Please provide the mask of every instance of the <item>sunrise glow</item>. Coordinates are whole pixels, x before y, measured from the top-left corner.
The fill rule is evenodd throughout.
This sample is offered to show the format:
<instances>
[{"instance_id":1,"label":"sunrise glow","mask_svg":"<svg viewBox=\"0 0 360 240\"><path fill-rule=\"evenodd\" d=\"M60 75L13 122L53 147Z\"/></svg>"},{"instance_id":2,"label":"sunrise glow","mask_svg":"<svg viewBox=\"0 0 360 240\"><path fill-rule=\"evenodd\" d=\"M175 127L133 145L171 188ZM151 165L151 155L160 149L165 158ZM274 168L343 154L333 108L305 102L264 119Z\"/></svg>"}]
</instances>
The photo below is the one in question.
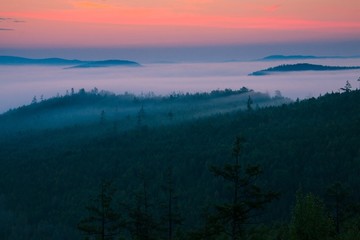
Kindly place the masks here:
<instances>
[{"instance_id":1,"label":"sunrise glow","mask_svg":"<svg viewBox=\"0 0 360 240\"><path fill-rule=\"evenodd\" d=\"M0 46L6 47L57 46L87 46L180 45L240 44L257 42L278 42L310 40L317 40L360 39L360 3L356 0L350 0L345 4L341 1L312 1L308 0L300 1L259 1L203 0L167 1L161 0L147 1L95 0L97 1L56 0L48 2L38 0L34 1L16 0L0 2Z\"/></svg>"}]
</instances>

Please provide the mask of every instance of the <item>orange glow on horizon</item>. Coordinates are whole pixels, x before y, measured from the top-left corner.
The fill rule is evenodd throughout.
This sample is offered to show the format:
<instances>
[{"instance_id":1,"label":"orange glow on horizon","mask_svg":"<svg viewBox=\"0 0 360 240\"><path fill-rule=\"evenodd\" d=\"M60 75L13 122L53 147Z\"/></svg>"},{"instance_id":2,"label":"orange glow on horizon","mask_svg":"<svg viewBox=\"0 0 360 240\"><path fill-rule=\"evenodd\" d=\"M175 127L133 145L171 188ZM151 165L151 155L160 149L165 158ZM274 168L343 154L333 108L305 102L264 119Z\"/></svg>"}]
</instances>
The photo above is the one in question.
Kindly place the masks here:
<instances>
[{"instance_id":1,"label":"orange glow on horizon","mask_svg":"<svg viewBox=\"0 0 360 240\"><path fill-rule=\"evenodd\" d=\"M215 38L219 44L240 41L258 41L259 37L266 41L275 41L279 38L293 40L295 35L303 39L310 39L325 37L335 39L341 37L360 38L360 16L356 13L360 12L360 3L356 0L350 0L354 6L350 7L341 5L338 1L328 1L320 0L315 3L309 0L305 0L301 3L297 1L293 3L281 1L267 1L263 0L238 2L227 0L189 0L179 1L153 0L152 5L144 1L129 2L122 0L95 1L97 0L69 1L55 0L51 3L34 0L34 5L26 5L26 0L13 0L12 3L0 3L0 29L14 29L14 31L0 31L0 46L20 41L14 38L21 35L23 39L28 38L29 44L32 40L43 43L50 38L45 31L56 31L56 35L67 44L78 44L91 40L94 46L116 41L120 36L124 39L128 39L128 44L134 44L135 36L139 36L135 42L146 44L147 39L158 39L160 44L167 42L179 43L179 34L174 33L174 29L181 31L190 45L192 34L194 44L199 42L210 43ZM104 36L107 40L96 38L82 40L80 34L88 35L92 32L95 37L96 34ZM18 19L18 22L14 21L1 20L1 18ZM73 39L61 37L63 35L77 36ZM272 31L278 36L272 36L268 31ZM297 31L302 34L288 35ZM241 37L251 32L250 36ZM175 36L167 36L169 32ZM20 24L21 20L27 23ZM17 5L13 2L23 3ZM159 36L167 40L159 39ZM138 38L144 38L141 42ZM340 32L344 36L339 36ZM45 38L40 41L40 37ZM59 45L59 41L54 41Z\"/></svg>"},{"instance_id":2,"label":"orange glow on horizon","mask_svg":"<svg viewBox=\"0 0 360 240\"><path fill-rule=\"evenodd\" d=\"M0 12L0 15L7 16L12 16L21 19L32 19L48 21L52 21L82 23L96 23L105 24L128 25L137 25L178 26L196 26L222 28L243 28L276 29L310 29L333 28L356 28L360 29L360 22L334 21L318 21L289 18L269 17L238 17L216 16L201 16L193 14L173 14L163 9L122 9L121 11L115 10L95 10L82 10L60 11L38 12ZM95 8L101 8L100 6Z\"/></svg>"}]
</instances>

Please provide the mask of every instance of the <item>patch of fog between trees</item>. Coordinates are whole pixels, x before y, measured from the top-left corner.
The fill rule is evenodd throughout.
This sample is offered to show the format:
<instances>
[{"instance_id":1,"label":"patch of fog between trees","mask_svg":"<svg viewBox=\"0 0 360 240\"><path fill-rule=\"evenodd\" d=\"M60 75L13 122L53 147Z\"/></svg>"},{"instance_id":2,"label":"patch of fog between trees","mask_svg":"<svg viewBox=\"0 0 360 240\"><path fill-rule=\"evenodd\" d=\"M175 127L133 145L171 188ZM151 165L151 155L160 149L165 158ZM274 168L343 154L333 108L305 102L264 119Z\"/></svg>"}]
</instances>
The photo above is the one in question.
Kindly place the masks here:
<instances>
[{"instance_id":1,"label":"patch of fog between trees","mask_svg":"<svg viewBox=\"0 0 360 240\"><path fill-rule=\"evenodd\" d=\"M26 110L21 111L18 115L9 116L4 118L0 127L3 132L18 131L29 129L51 129L69 127L76 125L85 127L90 125L99 128L106 125L107 127L112 126L111 130L120 131L124 131L142 126L153 126L168 125L178 123L212 115L247 109L247 103L250 95L253 103L251 108L255 109L263 106L283 104L289 100L280 97L272 98L266 94L251 91L242 93L228 92L219 92L208 95L187 95L175 94L170 97L159 97L150 95L142 97L138 97L131 95L123 95L119 96L111 95L102 95L102 93L92 93L72 94L59 98L55 98L40 104L35 102Z\"/></svg>"}]
</instances>

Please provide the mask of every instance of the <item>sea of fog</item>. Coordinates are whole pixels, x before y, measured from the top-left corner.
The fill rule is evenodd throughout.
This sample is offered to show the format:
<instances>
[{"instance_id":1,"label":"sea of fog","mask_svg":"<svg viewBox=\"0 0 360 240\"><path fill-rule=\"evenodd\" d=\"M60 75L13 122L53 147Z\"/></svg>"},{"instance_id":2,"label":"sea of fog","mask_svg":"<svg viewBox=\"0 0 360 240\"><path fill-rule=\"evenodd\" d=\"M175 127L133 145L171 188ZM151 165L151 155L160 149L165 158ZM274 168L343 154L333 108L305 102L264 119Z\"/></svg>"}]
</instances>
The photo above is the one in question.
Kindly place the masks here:
<instances>
[{"instance_id":1,"label":"sea of fog","mask_svg":"<svg viewBox=\"0 0 360 240\"><path fill-rule=\"evenodd\" d=\"M63 95L73 87L77 92L81 87L90 90L95 87L101 90L107 90L119 94L126 92L137 94L145 94L151 92L160 95L167 95L174 92L202 92L225 88L238 89L244 86L256 91L267 92L272 95L275 90L280 90L282 95L293 99L300 98L316 97L327 92L338 91L348 80L354 88L359 88L360 82L356 81L360 76L360 70L327 71L317 72L313 71L281 73L263 76L247 76L252 72L282 64L290 64L303 62L326 65L341 66L360 66L360 59L317 59L315 60L289 61L263 61L241 62L205 63L168 63L146 64L139 68L123 67L66 69L62 66L0 66L0 114L10 108L15 108L30 103L35 95L39 100L42 95L44 99L59 95Z\"/></svg>"}]
</instances>

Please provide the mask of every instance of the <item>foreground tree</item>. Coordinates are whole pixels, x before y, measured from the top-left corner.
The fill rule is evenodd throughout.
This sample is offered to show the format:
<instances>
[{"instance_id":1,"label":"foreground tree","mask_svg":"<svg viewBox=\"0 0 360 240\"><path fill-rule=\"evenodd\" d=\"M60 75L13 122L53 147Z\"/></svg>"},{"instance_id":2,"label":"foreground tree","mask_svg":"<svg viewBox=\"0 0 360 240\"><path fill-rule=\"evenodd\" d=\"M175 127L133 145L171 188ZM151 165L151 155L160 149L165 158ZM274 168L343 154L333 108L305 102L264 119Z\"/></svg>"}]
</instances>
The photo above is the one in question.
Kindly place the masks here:
<instances>
[{"instance_id":1,"label":"foreground tree","mask_svg":"<svg viewBox=\"0 0 360 240\"><path fill-rule=\"evenodd\" d=\"M333 222L330 218L325 211L324 205L322 201L311 194L304 195L301 193L297 193L296 204L293 211L292 216L291 222L289 228L290 236L290 240L325 240L330 239L331 235L333 234L334 226Z\"/></svg>"},{"instance_id":2,"label":"foreground tree","mask_svg":"<svg viewBox=\"0 0 360 240\"><path fill-rule=\"evenodd\" d=\"M357 200L352 197L352 193L351 189L347 186L340 182L336 182L327 189L327 199L332 215L335 227L336 235L338 239L345 240L360 239L360 204Z\"/></svg>"},{"instance_id":3,"label":"foreground tree","mask_svg":"<svg viewBox=\"0 0 360 240\"><path fill-rule=\"evenodd\" d=\"M162 187L162 188L167 199L164 205L164 209L166 213L163 215L162 220L166 227L165 228L167 235L166 239L170 240L174 239L174 233L176 232L177 226L182 224L183 220L178 210L177 203L177 198L178 198L176 193L175 184L172 165L167 169L165 176L165 183Z\"/></svg>"},{"instance_id":4,"label":"foreground tree","mask_svg":"<svg viewBox=\"0 0 360 240\"><path fill-rule=\"evenodd\" d=\"M244 139L237 136L233 149L234 164L226 164L222 167L211 167L211 170L215 176L223 178L231 187L230 199L225 203L215 206L215 212L208 220L207 228L211 229L212 233L223 235L227 235L232 240L244 239L245 235L245 224L251 223L249 221L257 215L261 209L262 211L267 203L269 203L278 197L278 193L270 191L265 191L256 184L257 177L261 174L261 170L258 165L254 165L243 167L240 164L240 157L242 150Z\"/></svg>"},{"instance_id":5,"label":"foreground tree","mask_svg":"<svg viewBox=\"0 0 360 240\"><path fill-rule=\"evenodd\" d=\"M129 218L127 223L127 227L133 240L153 240L158 239L158 224L152 212L152 205L150 201L149 191L147 181L144 176L141 176L142 180L142 185L140 190L135 196L135 206L129 208Z\"/></svg>"},{"instance_id":6,"label":"foreground tree","mask_svg":"<svg viewBox=\"0 0 360 240\"><path fill-rule=\"evenodd\" d=\"M344 215L347 207L346 200L347 199L349 195L349 191L346 189L344 185L339 182L336 182L330 186L327 190L327 196L330 198L331 202L331 206L333 210L333 216L335 223L336 230L336 234L339 235L340 233L340 225L341 225L343 221L345 216Z\"/></svg>"},{"instance_id":7,"label":"foreground tree","mask_svg":"<svg viewBox=\"0 0 360 240\"><path fill-rule=\"evenodd\" d=\"M102 181L100 188L100 192L95 198L91 200L91 204L85 208L88 210L88 216L81 220L78 225L78 229L84 233L87 237L87 239L94 239L109 240L114 239L114 237L120 234L120 230L122 227L121 217L113 207L113 197L116 191L111 182L107 181Z\"/></svg>"}]
</instances>

